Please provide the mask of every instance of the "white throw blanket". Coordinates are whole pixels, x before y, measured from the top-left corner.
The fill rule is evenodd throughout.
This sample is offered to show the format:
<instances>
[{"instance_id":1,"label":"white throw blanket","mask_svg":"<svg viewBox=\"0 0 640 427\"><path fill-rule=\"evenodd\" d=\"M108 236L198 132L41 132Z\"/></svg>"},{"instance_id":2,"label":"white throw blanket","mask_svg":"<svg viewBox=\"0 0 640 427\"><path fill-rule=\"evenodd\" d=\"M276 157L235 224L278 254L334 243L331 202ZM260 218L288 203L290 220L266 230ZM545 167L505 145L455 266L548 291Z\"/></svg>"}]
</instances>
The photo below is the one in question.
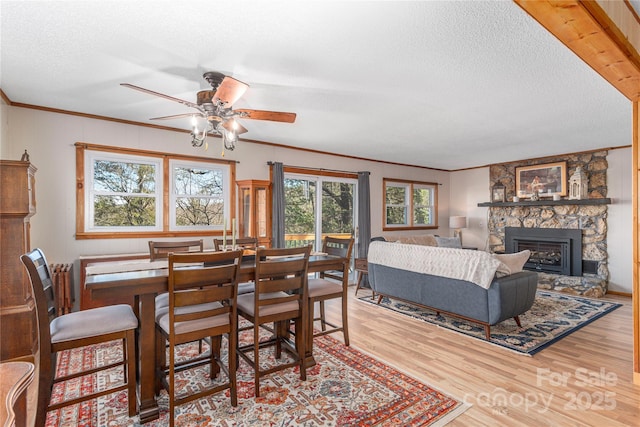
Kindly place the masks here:
<instances>
[{"instance_id":1,"label":"white throw blanket","mask_svg":"<svg viewBox=\"0 0 640 427\"><path fill-rule=\"evenodd\" d=\"M372 263L409 271L462 280L477 284L485 289L489 288L500 263L492 254L482 251L448 248L375 241L370 243L368 255L368 263Z\"/></svg>"}]
</instances>

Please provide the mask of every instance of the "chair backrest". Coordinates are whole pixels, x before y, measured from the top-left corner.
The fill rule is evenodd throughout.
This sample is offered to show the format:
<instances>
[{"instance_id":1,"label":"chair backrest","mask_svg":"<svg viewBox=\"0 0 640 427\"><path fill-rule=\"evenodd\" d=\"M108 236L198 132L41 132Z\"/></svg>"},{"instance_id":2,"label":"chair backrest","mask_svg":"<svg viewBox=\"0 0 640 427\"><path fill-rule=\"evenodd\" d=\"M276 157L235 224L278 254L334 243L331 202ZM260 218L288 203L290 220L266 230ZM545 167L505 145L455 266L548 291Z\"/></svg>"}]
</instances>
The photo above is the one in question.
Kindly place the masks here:
<instances>
[{"instance_id":1,"label":"chair backrest","mask_svg":"<svg viewBox=\"0 0 640 427\"><path fill-rule=\"evenodd\" d=\"M292 248L258 248L256 256L255 283L255 309L256 317L261 316L260 322L269 322L268 316L261 315L269 311L267 306L281 303L294 302L298 303L292 311L297 311L301 313L307 297L307 279L309 258L311 246ZM278 320L278 316L285 315L286 319L286 313L278 312L272 320ZM263 294L273 294L266 298L262 298ZM283 293L275 298L276 293ZM266 307L263 312L262 307Z\"/></svg>"},{"instance_id":2,"label":"chair backrest","mask_svg":"<svg viewBox=\"0 0 640 427\"><path fill-rule=\"evenodd\" d=\"M258 245L258 239L254 237L245 237L241 238L236 238L236 247L243 249L251 249L256 250ZM220 251L224 249L224 244L225 244L223 239L214 238L213 241L215 250ZM227 239L225 243L229 245L232 243L232 239Z\"/></svg>"},{"instance_id":3,"label":"chair backrest","mask_svg":"<svg viewBox=\"0 0 640 427\"><path fill-rule=\"evenodd\" d=\"M47 261L41 249L37 248L19 257L26 268L31 286L31 290L35 303L38 333L38 349L35 363L39 372L38 387L38 399L40 407L41 396L45 396L44 400L48 403L53 384L54 370L56 366L56 353L52 351L50 321L57 316L53 283ZM38 414L36 418L44 420L46 416L46 406L43 408L37 407Z\"/></svg>"},{"instance_id":4,"label":"chair backrest","mask_svg":"<svg viewBox=\"0 0 640 427\"><path fill-rule=\"evenodd\" d=\"M323 243L323 249L322 251L328 254L347 258L350 261L353 246L354 242L354 238L337 238L326 236Z\"/></svg>"},{"instance_id":5,"label":"chair backrest","mask_svg":"<svg viewBox=\"0 0 640 427\"><path fill-rule=\"evenodd\" d=\"M236 319L237 279L242 257L242 251L200 253L171 253L168 257L169 279L170 335L175 333L173 325L180 322L203 319L222 314L230 314L230 320ZM214 303L215 302L222 303L205 310L179 310L180 307Z\"/></svg>"},{"instance_id":6,"label":"chair backrest","mask_svg":"<svg viewBox=\"0 0 640 427\"><path fill-rule=\"evenodd\" d=\"M36 313L39 331L40 345L51 343L49 324L58 314L56 310L54 287L49 267L44 254L41 249L37 248L19 257L27 270L31 285L32 292L36 307Z\"/></svg>"},{"instance_id":7,"label":"chair backrest","mask_svg":"<svg viewBox=\"0 0 640 427\"><path fill-rule=\"evenodd\" d=\"M349 266L354 242L354 238L337 238L326 236L324 239L322 252L332 255L347 258L347 263ZM326 278L330 278L341 281L343 280L342 275L342 271L325 271L320 274L321 277Z\"/></svg>"},{"instance_id":8,"label":"chair backrest","mask_svg":"<svg viewBox=\"0 0 640 427\"><path fill-rule=\"evenodd\" d=\"M149 246L150 260L152 261L159 259L167 258L169 253L186 252L203 252L203 239L198 240L188 241L148 241Z\"/></svg>"}]
</instances>

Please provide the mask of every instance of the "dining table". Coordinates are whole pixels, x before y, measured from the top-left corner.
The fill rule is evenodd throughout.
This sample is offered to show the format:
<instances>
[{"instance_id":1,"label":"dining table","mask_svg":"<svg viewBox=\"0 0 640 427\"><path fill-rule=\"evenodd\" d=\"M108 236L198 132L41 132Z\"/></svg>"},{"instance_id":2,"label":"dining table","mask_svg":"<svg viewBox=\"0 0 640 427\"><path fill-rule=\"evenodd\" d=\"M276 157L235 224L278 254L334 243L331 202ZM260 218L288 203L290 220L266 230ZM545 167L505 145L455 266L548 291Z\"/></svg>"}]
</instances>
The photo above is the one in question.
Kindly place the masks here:
<instances>
[{"instance_id":1,"label":"dining table","mask_svg":"<svg viewBox=\"0 0 640 427\"><path fill-rule=\"evenodd\" d=\"M137 376L138 388L137 393L139 418L142 424L159 418L159 410L155 394L155 296L168 290L168 269L155 263L152 268L127 271L109 272L118 269L118 262L110 258L109 269L101 262L87 263L84 284L94 301L110 301L115 298L134 297L134 310L137 314L139 322L137 346L138 369ZM309 257L308 272L313 273L338 270L343 272L343 289L347 289L349 262L348 258L318 253ZM242 261L238 282L253 281L255 274L255 257L248 257ZM307 331L305 366L310 367L315 365L313 354L313 331ZM309 307L309 316L313 317L313 307Z\"/></svg>"}]
</instances>

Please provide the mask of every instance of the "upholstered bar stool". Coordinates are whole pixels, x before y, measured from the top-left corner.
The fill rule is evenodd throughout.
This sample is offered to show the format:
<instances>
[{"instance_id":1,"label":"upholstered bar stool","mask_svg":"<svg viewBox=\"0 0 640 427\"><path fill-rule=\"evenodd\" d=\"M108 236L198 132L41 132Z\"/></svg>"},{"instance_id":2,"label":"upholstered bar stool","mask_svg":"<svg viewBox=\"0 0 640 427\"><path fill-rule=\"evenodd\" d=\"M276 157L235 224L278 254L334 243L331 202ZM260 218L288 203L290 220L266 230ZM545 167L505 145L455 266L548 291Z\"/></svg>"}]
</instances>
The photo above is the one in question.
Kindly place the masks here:
<instances>
[{"instance_id":1,"label":"upholstered bar stool","mask_svg":"<svg viewBox=\"0 0 640 427\"><path fill-rule=\"evenodd\" d=\"M309 289L309 304L310 322L309 331L314 337L336 332L342 331L345 345L349 346L347 304L347 286L348 278L343 276L345 272L321 272L319 278L309 279L308 287ZM352 238L333 238L328 236L324 238L323 248L323 252L332 255L346 258L347 265L349 265L354 239ZM342 302L341 306L342 322L341 326L336 325L326 321L324 303L326 300L340 298ZM315 321L320 321L321 332L315 333L313 327ZM319 316L315 317L315 302L319 302ZM327 330L327 325L332 328Z\"/></svg>"},{"instance_id":2,"label":"upholstered bar stool","mask_svg":"<svg viewBox=\"0 0 640 427\"><path fill-rule=\"evenodd\" d=\"M39 248L21 256L21 260L28 272L35 301L39 339L39 383L36 419L35 426L45 426L47 411L57 409L123 390L128 391L128 416L134 416L136 412L136 392L135 331L138 326L138 320L130 306L123 304L90 309L57 316L54 291L49 268L44 255ZM122 360L60 377L55 377L57 356L59 352L112 341L119 340L122 346ZM91 392L75 398L52 404L51 399L54 384L113 368L119 366L123 366L123 381L120 385L107 390Z\"/></svg>"},{"instance_id":3,"label":"upholstered bar stool","mask_svg":"<svg viewBox=\"0 0 640 427\"><path fill-rule=\"evenodd\" d=\"M306 346L306 331L308 323L307 300L307 277L309 257L311 246L300 248L274 249L258 248L256 256L255 280L255 292L238 296L238 314L253 324L253 343L238 347L239 354L254 370L255 396L260 398L260 378L277 371L299 366L301 380L306 380L306 369L304 361ZM276 362L273 366L265 366L260 360L260 348L274 345ZM267 324L274 324L273 329L265 328L272 332L272 337L266 341L260 341L260 328ZM289 328L291 321L295 321L295 347L289 343ZM290 355L292 360L278 363L283 349Z\"/></svg>"}]
</instances>

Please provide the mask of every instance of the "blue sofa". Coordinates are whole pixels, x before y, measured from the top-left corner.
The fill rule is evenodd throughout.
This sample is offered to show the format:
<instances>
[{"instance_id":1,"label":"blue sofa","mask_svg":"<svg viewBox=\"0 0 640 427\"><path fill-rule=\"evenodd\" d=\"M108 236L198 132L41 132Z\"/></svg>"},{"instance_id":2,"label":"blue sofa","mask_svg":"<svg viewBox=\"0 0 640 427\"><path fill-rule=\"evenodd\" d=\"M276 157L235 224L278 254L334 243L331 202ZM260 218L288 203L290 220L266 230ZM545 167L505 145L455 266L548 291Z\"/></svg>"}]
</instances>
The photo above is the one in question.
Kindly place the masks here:
<instances>
[{"instance_id":1,"label":"blue sofa","mask_svg":"<svg viewBox=\"0 0 640 427\"><path fill-rule=\"evenodd\" d=\"M431 309L439 313L444 313L484 325L486 339L490 340L490 327L509 318L513 318L521 326L519 316L529 310L533 304L537 288L537 273L530 271L521 271L501 277L494 277L487 289L469 281L410 271L379 264L369 261L368 266L369 280L373 291L379 295L378 304L384 296ZM455 248L453 256L464 257L464 252L472 252ZM385 245L394 245L394 243L381 243Z\"/></svg>"}]
</instances>

